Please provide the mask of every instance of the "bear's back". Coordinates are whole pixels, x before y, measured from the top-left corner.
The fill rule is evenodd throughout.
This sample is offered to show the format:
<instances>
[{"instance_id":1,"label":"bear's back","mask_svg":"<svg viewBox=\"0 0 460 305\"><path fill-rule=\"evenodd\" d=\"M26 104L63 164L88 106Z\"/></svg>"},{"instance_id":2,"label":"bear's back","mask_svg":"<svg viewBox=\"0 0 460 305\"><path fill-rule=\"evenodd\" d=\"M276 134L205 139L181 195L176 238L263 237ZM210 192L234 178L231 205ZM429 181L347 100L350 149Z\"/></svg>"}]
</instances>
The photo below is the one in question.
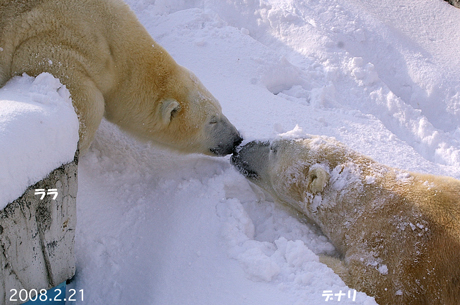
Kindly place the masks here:
<instances>
[{"instance_id":1,"label":"bear's back","mask_svg":"<svg viewBox=\"0 0 460 305\"><path fill-rule=\"evenodd\" d=\"M137 18L127 5L122 0L95 0L91 1L83 0L0 0L0 88L12 77L24 73L35 76L43 72L48 72L61 79L64 84L67 71L76 69L72 66L76 61L81 69L88 70L89 74L100 73L108 63L107 58L111 56L111 41L122 42L128 40L120 37L136 36L132 32L138 32ZM119 50L125 50L125 46L112 49ZM68 57L77 58L69 63ZM100 63L102 66L95 66L94 63ZM64 68L51 63L69 67ZM125 54L119 54L122 59ZM72 53L69 57L68 52Z\"/></svg>"}]
</instances>

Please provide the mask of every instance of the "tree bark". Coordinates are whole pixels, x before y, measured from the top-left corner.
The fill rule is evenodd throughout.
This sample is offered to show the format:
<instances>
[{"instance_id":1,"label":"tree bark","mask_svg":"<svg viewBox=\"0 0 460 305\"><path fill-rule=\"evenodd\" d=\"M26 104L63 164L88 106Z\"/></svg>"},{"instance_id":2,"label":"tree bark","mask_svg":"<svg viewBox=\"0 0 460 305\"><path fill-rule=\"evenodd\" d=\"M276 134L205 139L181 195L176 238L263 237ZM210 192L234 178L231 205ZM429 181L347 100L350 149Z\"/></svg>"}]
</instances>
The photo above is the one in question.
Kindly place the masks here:
<instances>
[{"instance_id":1,"label":"tree bark","mask_svg":"<svg viewBox=\"0 0 460 305\"><path fill-rule=\"evenodd\" d=\"M78 185L77 174L78 152L73 162L64 165L51 172L48 177L29 187L23 195L0 211L0 304L22 304L17 293L15 297L19 301L10 301L15 289L18 292L24 288L29 294L31 290L49 289L74 276L75 269L74 245L76 222L76 200ZM54 188L58 196L54 199Z\"/></svg>"}]
</instances>

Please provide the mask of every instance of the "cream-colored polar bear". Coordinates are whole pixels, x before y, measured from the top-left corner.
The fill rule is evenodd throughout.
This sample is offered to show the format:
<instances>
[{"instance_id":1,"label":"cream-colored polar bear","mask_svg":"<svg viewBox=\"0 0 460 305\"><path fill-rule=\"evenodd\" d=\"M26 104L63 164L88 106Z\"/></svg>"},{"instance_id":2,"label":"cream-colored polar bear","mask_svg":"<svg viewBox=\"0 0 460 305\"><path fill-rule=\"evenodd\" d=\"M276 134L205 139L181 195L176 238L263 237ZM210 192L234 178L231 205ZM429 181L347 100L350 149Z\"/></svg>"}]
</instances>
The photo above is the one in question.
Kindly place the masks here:
<instances>
[{"instance_id":1,"label":"cream-colored polar bear","mask_svg":"<svg viewBox=\"0 0 460 305\"><path fill-rule=\"evenodd\" d=\"M384 166L346 147L334 139L316 136L301 139L281 139L271 142L252 142L245 145L232 159L232 163L251 181L271 194L277 201L292 206L318 225L337 249L341 258L324 257L320 258L338 273L347 285L375 297L378 304L433 304L452 305L460 303L460 181L453 178L414 173Z\"/></svg>"},{"instance_id":2,"label":"cream-colored polar bear","mask_svg":"<svg viewBox=\"0 0 460 305\"><path fill-rule=\"evenodd\" d=\"M89 146L103 116L139 138L150 140L186 153L194 152L215 155L229 154L242 141L239 133L222 113L219 103L190 71L177 64L165 50L152 39L126 4L119 0L0 0L0 88L12 77L25 73L34 76L46 71L58 78L69 89L80 123L80 150L85 151Z\"/></svg>"}]
</instances>

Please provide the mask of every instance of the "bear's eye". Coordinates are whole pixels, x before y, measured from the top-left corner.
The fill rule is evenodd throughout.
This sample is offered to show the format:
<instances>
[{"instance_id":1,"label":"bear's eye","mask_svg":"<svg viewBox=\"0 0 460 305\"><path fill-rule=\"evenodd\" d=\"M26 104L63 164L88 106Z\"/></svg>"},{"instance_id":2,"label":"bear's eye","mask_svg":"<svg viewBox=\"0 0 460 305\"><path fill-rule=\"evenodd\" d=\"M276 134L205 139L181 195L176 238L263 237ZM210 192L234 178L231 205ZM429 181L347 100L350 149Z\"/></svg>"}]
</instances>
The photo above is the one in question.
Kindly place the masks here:
<instances>
[{"instance_id":1,"label":"bear's eye","mask_svg":"<svg viewBox=\"0 0 460 305\"><path fill-rule=\"evenodd\" d=\"M216 116L212 116L214 117L211 117L211 119L209 123L210 124L217 124L218 122L218 121Z\"/></svg>"}]
</instances>

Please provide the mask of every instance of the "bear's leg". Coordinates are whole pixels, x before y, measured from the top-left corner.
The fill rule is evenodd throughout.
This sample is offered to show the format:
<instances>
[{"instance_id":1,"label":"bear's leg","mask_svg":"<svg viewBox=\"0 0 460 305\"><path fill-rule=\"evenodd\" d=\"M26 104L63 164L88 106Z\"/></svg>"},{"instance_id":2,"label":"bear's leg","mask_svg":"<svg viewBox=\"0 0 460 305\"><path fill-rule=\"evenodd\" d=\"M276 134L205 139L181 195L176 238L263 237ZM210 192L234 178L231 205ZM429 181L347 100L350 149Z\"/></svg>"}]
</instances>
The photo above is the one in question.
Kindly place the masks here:
<instances>
[{"instance_id":1,"label":"bear's leg","mask_svg":"<svg viewBox=\"0 0 460 305\"><path fill-rule=\"evenodd\" d=\"M68 88L71 94L72 103L78 116L80 125L79 128L79 146L80 154L84 154L88 150L93 139L96 131L99 126L104 114L104 97L92 80L87 77L77 77L74 79L78 80L78 84L72 83Z\"/></svg>"}]
</instances>

